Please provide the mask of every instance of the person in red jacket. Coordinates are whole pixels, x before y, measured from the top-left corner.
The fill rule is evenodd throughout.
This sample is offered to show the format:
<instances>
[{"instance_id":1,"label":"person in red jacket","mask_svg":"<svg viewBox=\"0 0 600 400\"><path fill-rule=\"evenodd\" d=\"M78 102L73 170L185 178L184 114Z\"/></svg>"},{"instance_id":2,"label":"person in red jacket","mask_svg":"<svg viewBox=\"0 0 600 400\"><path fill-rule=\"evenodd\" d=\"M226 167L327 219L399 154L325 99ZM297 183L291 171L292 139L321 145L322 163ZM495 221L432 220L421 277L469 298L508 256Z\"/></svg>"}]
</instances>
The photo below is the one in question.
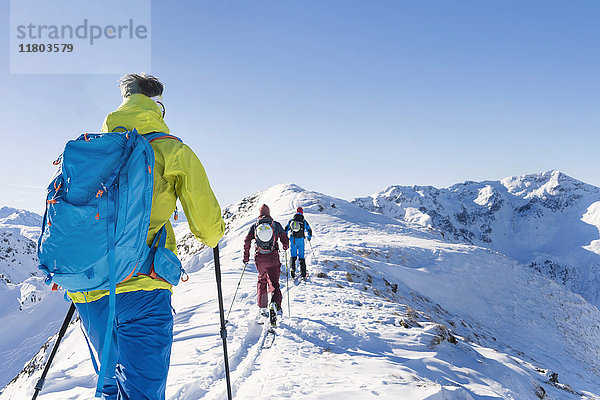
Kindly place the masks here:
<instances>
[{"instance_id":1,"label":"person in red jacket","mask_svg":"<svg viewBox=\"0 0 600 400\"><path fill-rule=\"evenodd\" d=\"M251 226L244 242L244 254L243 261L245 265L249 262L250 249L252 240L256 240L255 264L258 272L257 297L257 301L260 308L261 315L268 316L267 306L268 300L268 292L273 292L271 301L276 307L276 311L278 315L282 314L281 308L282 296L280 289L279 280L281 264L279 257L278 239L281 243L285 251L289 248L289 240L284 229L279 222L273 220L270 215L270 208L264 203L259 210L259 217L255 223Z\"/></svg>"}]
</instances>

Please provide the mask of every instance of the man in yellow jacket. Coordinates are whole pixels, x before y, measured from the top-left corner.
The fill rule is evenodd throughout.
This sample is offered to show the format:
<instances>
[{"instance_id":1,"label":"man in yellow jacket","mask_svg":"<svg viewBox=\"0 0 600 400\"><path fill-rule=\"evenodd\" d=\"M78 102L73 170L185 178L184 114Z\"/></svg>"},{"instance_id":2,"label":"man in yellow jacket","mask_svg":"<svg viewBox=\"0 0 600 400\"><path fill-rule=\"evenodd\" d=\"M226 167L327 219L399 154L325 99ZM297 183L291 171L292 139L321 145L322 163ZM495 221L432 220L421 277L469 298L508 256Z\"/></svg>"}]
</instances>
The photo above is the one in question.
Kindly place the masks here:
<instances>
[{"instance_id":1,"label":"man in yellow jacket","mask_svg":"<svg viewBox=\"0 0 600 400\"><path fill-rule=\"evenodd\" d=\"M102 393L104 399L164 399L171 351L173 323L171 303L172 285L154 274L134 276L117 285L116 319L108 365L116 365L115 370L107 371ZM178 140L166 138L150 142L155 154L153 197L147 244L151 245L159 229L165 224L167 233L166 248L176 253L177 249L174 232L169 220L175 209L177 198L181 201L191 232L208 247L215 247L224 232L224 223L221 216L221 209L212 191L203 166L190 148ZM123 101L117 110L109 114L104 121L102 132L110 132L119 126L130 131L135 129L142 135L157 132L168 134L169 130L164 121L164 108L161 100L163 85L157 78L147 75L128 74L119 80ZM89 338L101 358L103 347L108 309L108 290L68 293L76 305Z\"/></svg>"}]
</instances>

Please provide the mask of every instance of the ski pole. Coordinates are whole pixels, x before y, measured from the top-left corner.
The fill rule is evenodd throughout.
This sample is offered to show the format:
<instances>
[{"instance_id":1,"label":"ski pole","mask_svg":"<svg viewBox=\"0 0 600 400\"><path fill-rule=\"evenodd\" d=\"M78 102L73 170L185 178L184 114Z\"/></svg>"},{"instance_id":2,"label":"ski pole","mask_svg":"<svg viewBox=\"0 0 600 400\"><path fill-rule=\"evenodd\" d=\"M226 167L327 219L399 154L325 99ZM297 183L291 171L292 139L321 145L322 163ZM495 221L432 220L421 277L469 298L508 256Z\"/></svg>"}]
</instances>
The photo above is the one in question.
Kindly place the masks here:
<instances>
[{"instance_id":1,"label":"ski pole","mask_svg":"<svg viewBox=\"0 0 600 400\"><path fill-rule=\"evenodd\" d=\"M286 283L288 302L288 314L291 319L291 307L289 295L290 288L289 285L288 263L287 256L287 250L284 250L286 267Z\"/></svg>"},{"instance_id":2,"label":"ski pole","mask_svg":"<svg viewBox=\"0 0 600 400\"><path fill-rule=\"evenodd\" d=\"M248 263L244 263L244 267L241 274L239 281L237 285L236 290L234 294L233 299L229 308L227 315L225 319L225 323L228 323L228 319L236 298L237 294L239 288L245 271L247 264Z\"/></svg>"},{"instance_id":3,"label":"ski pole","mask_svg":"<svg viewBox=\"0 0 600 400\"><path fill-rule=\"evenodd\" d=\"M230 380L229 365L227 349L227 331L225 325L224 308L223 303L221 281L221 275L219 251L218 244L213 250L217 288L218 301L219 305L220 321L220 335L222 339L223 343L224 359L224 364L226 376L227 391L229 400L232 400L231 384Z\"/></svg>"},{"instance_id":4,"label":"ski pole","mask_svg":"<svg viewBox=\"0 0 600 400\"><path fill-rule=\"evenodd\" d=\"M317 259L315 254L310 240L308 240L311 250L311 252L316 263L318 264L318 259Z\"/></svg>"},{"instance_id":5,"label":"ski pole","mask_svg":"<svg viewBox=\"0 0 600 400\"><path fill-rule=\"evenodd\" d=\"M60 329L58 337L54 345L50 355L43 371L42 375L38 381L35 386L35 391L32 400L35 400L42 389L44 385L47 373L58 349L60 343L65 334L69 324L75 311L75 306L72 302Z\"/></svg>"}]
</instances>

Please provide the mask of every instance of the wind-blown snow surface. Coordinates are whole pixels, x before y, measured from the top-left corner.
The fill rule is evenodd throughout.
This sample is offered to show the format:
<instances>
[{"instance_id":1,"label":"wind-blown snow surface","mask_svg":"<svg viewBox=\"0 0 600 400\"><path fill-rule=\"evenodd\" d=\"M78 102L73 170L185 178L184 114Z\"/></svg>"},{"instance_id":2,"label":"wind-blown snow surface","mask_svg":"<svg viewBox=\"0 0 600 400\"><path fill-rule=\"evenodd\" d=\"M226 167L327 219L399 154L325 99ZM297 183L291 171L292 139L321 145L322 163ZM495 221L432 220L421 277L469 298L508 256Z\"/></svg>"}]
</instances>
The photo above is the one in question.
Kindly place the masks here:
<instances>
[{"instance_id":1,"label":"wind-blown snow surface","mask_svg":"<svg viewBox=\"0 0 600 400\"><path fill-rule=\"evenodd\" d=\"M500 181L466 182L444 189L422 186L392 186L370 197L356 199L353 203L369 210L378 212L409 223L429 227L438 231L447 240L478 245L492 249L527 264L583 296L596 306L600 305L600 188L576 180L558 171L550 171L545 173L506 178Z\"/></svg>"},{"instance_id":2,"label":"wind-blown snow surface","mask_svg":"<svg viewBox=\"0 0 600 400\"><path fill-rule=\"evenodd\" d=\"M238 298L229 317L228 338L234 395L236 399L327 398L363 399L367 398L449 400L472 399L600 399L600 311L582 298L534 270L497 252L471 245L448 243L427 229L413 228L395 219L367 211L345 201L301 189L294 185L279 185L241 201L224 210L228 231L221 244L225 305L228 309L240 275L242 241L262 202L268 204L275 219L284 223L300 205L314 230L314 256L309 256L310 281L284 288L284 317L272 348L260 349L265 335L255 320L255 287L257 275L251 264L242 279ZM175 336L167 392L168 399L225 399L224 374L211 250L196 245L181 225L177 230L190 280L174 290ZM82 333L76 322L69 331L50 373L41 399L91 399L95 378ZM43 348L25 371L3 390L0 399L20 399L31 393L47 351Z\"/></svg>"}]
</instances>

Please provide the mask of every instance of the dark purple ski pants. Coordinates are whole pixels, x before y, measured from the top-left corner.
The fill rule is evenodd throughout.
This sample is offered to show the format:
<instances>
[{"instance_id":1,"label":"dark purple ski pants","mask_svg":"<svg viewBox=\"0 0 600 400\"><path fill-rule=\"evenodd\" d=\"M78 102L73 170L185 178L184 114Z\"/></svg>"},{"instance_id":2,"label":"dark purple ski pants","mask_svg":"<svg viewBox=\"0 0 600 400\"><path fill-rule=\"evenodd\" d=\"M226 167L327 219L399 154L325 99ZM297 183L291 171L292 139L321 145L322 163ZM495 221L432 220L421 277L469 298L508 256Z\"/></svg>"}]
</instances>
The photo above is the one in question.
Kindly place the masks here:
<instances>
[{"instance_id":1,"label":"dark purple ski pants","mask_svg":"<svg viewBox=\"0 0 600 400\"><path fill-rule=\"evenodd\" d=\"M257 296L258 306L264 308L268 306L268 293L272 291L272 296L271 301L276 302L279 310L281 307L282 295L280 289L279 281L281 264L279 260L279 255L276 251L269 254L257 254L255 258L255 262L258 273Z\"/></svg>"}]
</instances>

